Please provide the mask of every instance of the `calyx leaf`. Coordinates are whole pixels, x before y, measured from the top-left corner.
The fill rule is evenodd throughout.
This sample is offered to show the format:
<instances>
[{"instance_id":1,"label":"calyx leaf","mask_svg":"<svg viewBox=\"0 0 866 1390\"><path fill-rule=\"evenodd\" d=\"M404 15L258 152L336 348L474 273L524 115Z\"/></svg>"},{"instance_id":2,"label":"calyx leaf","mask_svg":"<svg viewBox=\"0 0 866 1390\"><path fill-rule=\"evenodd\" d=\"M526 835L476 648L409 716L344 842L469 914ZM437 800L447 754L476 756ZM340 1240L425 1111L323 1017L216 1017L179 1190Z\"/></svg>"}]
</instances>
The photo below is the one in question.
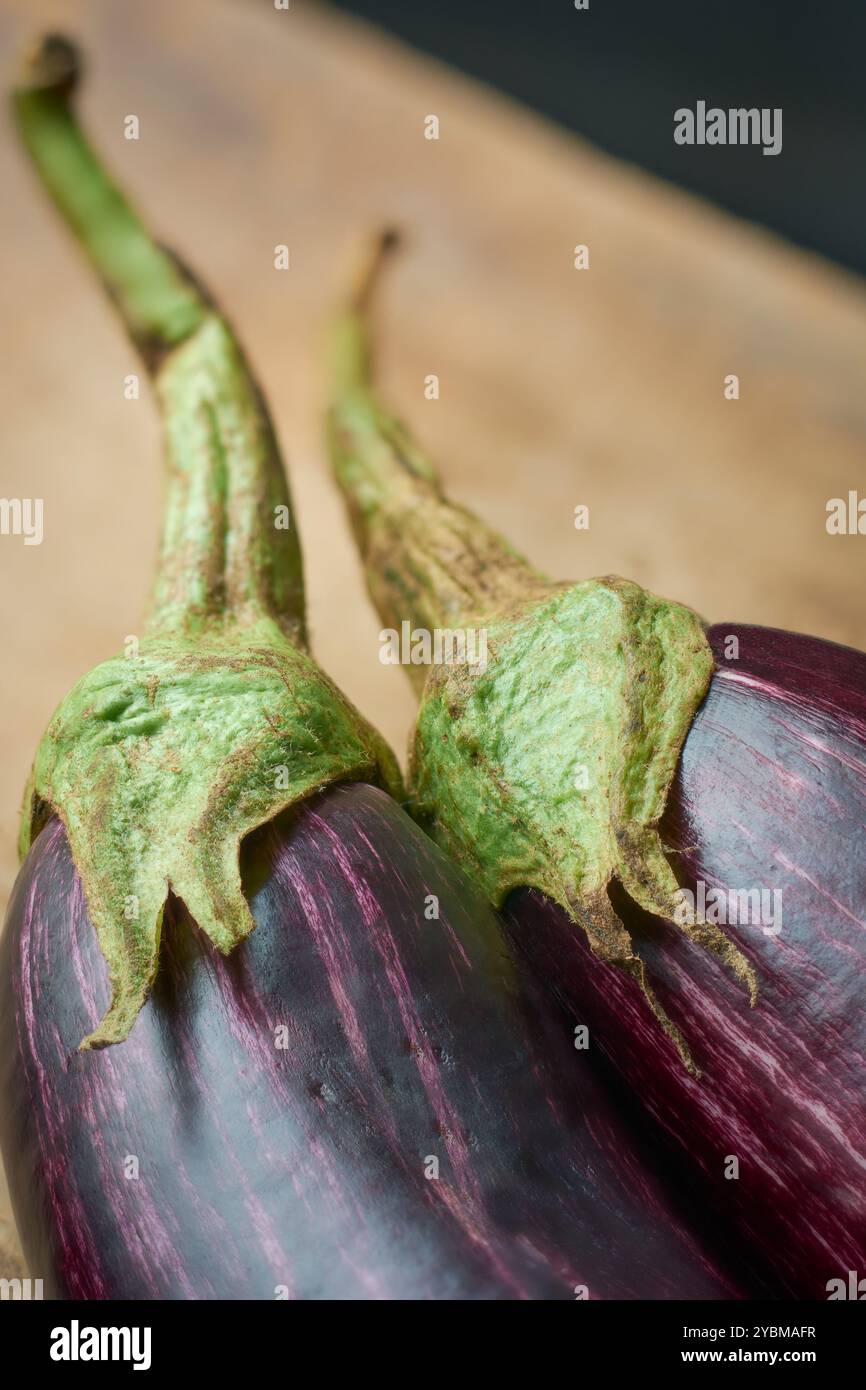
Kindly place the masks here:
<instances>
[{"instance_id":1,"label":"calyx leaf","mask_svg":"<svg viewBox=\"0 0 866 1390\"><path fill-rule=\"evenodd\" d=\"M423 691L409 770L419 813L432 834L480 881L497 907L514 887L533 886L555 900L582 926L596 955L634 974L649 995L643 966L606 893L615 878L642 908L678 923L723 960L754 994L757 982L746 960L718 927L695 922L682 906L677 882L657 831L685 737L709 685L714 663L699 617L686 607L658 598L627 580L609 577L567 585L551 585L546 597L506 615L493 614L486 623L487 665L482 671L466 665L434 666Z\"/></svg>"},{"instance_id":2,"label":"calyx leaf","mask_svg":"<svg viewBox=\"0 0 866 1390\"><path fill-rule=\"evenodd\" d=\"M81 1046L92 1047L120 1041L128 1034L155 978L163 912L169 890L184 901L193 919L222 952L230 952L255 926L241 887L238 850L245 835L292 805L338 780L371 781L400 796L400 775L386 746L302 650L294 647L267 618L253 628L185 640L143 639L138 656L109 659L81 679L62 702L37 750L19 846L23 856L48 810L63 820L96 933L109 968L112 998L108 1013Z\"/></svg>"}]
</instances>

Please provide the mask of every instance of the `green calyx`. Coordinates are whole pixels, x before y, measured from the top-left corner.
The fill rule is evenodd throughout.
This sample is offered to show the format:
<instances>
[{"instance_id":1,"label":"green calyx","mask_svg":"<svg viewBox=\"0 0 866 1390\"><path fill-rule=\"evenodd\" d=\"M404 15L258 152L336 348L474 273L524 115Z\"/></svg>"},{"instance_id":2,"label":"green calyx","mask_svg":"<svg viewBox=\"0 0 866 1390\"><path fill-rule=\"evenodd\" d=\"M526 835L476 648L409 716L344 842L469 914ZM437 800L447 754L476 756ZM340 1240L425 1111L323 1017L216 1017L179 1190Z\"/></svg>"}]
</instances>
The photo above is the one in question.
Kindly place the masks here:
<instances>
[{"instance_id":1,"label":"green calyx","mask_svg":"<svg viewBox=\"0 0 866 1390\"><path fill-rule=\"evenodd\" d=\"M399 775L387 748L304 652L293 646L272 620L264 618L252 626L189 636L143 637L137 652L105 661L80 680L58 708L36 753L20 841L22 857L49 811L62 818L111 980L113 1002L85 1047L121 1041L132 1026L156 975L162 915L169 890L182 899L194 920L221 951L230 952L255 926L240 885L239 850L243 836L308 796L339 780L373 781L400 796Z\"/></svg>"},{"instance_id":2,"label":"green calyx","mask_svg":"<svg viewBox=\"0 0 866 1390\"><path fill-rule=\"evenodd\" d=\"M51 37L38 46L14 102L21 135L46 186L98 271L148 366L165 423L168 483L161 550L150 615L140 640L127 638L126 654L106 661L79 681L58 708L37 751L26 795L19 849L23 857L49 814L62 818L111 980L109 1011L81 1047L107 1045L127 1037L156 974L162 917L169 891L181 898L200 927L221 951L231 951L255 926L240 885L239 848L245 835L302 799L338 781L365 779L401 796L399 771L388 748L307 654L300 552L279 452L261 397L229 326L177 261L155 244L88 148L68 104L77 76L77 55L66 40Z\"/></svg>"},{"instance_id":3,"label":"green calyx","mask_svg":"<svg viewBox=\"0 0 866 1390\"><path fill-rule=\"evenodd\" d=\"M397 629L406 620L414 630L461 632L474 661L406 668L421 684L421 702L411 752L411 796L415 814L432 836L480 882L497 908L514 887L535 887L560 904L583 929L595 954L634 975L692 1071L687 1045L648 989L644 967L607 893L615 878L638 905L671 921L725 961L755 999L756 979L744 957L718 928L688 916L657 830L691 723L709 687L714 662L699 616L681 605L658 598L626 579L607 577L574 584L551 584L492 531L444 498L431 465L379 405L371 388L366 323L371 286L390 238L380 243L334 336L334 392L328 427L332 458L365 562L368 584L382 620Z\"/></svg>"}]
</instances>

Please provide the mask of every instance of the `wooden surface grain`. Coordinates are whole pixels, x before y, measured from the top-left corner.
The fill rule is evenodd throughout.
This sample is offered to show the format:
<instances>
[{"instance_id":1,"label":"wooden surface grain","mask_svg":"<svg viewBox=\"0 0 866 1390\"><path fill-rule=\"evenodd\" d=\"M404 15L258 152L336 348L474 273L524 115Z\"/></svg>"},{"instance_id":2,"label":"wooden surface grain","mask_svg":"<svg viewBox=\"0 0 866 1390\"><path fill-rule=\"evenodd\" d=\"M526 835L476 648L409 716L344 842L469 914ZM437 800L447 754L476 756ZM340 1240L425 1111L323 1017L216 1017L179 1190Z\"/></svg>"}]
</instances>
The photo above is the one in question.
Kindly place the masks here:
<instances>
[{"instance_id":1,"label":"wooden surface grain","mask_svg":"<svg viewBox=\"0 0 866 1390\"><path fill-rule=\"evenodd\" d=\"M268 1L154 0L137 7L104 0L6 0L0 11L0 62L8 83L19 51L35 30L61 26L82 41L89 67L81 107L92 137L161 236L200 272L232 317L265 387L290 469L304 543L314 646L322 665L403 753L414 704L402 672L378 663L378 623L367 600L322 445L322 334L363 233L388 221L405 227L410 241L385 288L378 316L382 389L428 447L454 497L481 511L555 578L619 572L694 606L709 620L738 619L789 627L863 647L866 537L826 535L826 499L866 487L866 296L862 282L602 155L513 104L359 24L302 0L279 12ZM2 496L44 498L44 544L1 536L3 710L0 732L0 896L4 901L16 872L14 844L20 795L33 749L54 706L76 678L137 630L157 541L161 482L158 422L150 395L126 402L122 382L138 365L117 323L18 151L4 110L0 162L6 209L6 272L0 281ZM17 1258L5 1196L0 1195L0 1273L14 1273ZM590 270L573 269L574 244L590 246ZM274 270L274 246L290 246L291 270ZM740 400L723 399L726 374L740 375ZM590 530L574 530L575 505L590 506ZM122 138L126 115L139 116L141 139ZM440 376L440 400L425 400L424 377ZM425 116L440 118L440 140L424 139Z\"/></svg>"}]
</instances>

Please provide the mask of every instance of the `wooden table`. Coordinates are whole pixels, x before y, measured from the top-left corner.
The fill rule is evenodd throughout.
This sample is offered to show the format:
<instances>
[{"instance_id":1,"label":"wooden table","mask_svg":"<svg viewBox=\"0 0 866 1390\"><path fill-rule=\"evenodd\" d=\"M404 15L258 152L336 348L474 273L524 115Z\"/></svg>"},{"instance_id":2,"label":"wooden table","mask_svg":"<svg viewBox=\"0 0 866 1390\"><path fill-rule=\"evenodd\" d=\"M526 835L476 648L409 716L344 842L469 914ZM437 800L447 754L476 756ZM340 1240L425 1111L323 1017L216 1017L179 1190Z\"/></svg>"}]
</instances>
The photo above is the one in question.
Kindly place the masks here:
<instances>
[{"instance_id":1,"label":"wooden table","mask_svg":"<svg viewBox=\"0 0 866 1390\"><path fill-rule=\"evenodd\" d=\"M4 75L35 25L62 26L82 41L90 64L81 106L93 137L159 232L203 275L234 320L264 385L287 456L304 539L314 646L324 666L402 753L414 706L402 672L379 664L378 623L367 600L322 445L322 332L362 233L387 221L405 226L411 241L384 291L380 314L382 389L424 440L455 497L484 513L554 577L621 572L716 619L754 620L866 646L866 537L827 535L826 500L866 486L866 297L863 282L609 158L531 114L380 34L317 5L157 0L136 7L103 0L7 0L0 17ZM16 871L14 844L20 795L35 744L55 704L76 678L137 630L158 535L161 443L152 399L124 400L123 377L138 367L123 334L15 146L4 105L0 168L6 206L6 272L1 280L3 496L44 498L44 544L0 536L5 710L0 730L0 895L5 899ZM17 1257L5 1193L0 1193L0 1275L14 1273ZM290 271L273 269L275 244L290 246ZM141 139L122 138L126 115L139 115ZM589 246L590 269L573 268L575 244ZM724 376L739 375L740 399L724 399ZM590 530L574 529L576 505L590 506ZM440 376L440 399L425 400L424 377ZM425 116L439 117L439 141L424 139Z\"/></svg>"}]
</instances>

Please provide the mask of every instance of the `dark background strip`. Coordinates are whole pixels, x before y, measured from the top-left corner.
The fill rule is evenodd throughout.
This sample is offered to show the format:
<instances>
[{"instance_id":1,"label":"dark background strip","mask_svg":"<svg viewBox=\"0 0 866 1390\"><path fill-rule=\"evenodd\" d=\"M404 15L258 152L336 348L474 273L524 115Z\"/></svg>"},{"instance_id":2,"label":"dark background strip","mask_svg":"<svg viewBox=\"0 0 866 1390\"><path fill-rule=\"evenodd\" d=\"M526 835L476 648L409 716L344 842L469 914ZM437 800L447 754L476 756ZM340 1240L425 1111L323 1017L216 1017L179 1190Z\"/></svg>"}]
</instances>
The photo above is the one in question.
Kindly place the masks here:
<instances>
[{"instance_id":1,"label":"dark background strip","mask_svg":"<svg viewBox=\"0 0 866 1390\"><path fill-rule=\"evenodd\" d=\"M866 2L860 0L617 0L591 0L588 11L575 11L574 0L340 0L342 8L374 21L415 46L516 97L607 150L856 269L866 272ZM760 148L677 146L673 139L673 112L680 106L694 107L699 99L718 107L783 108L783 149L777 157L764 156Z\"/></svg>"}]
</instances>

